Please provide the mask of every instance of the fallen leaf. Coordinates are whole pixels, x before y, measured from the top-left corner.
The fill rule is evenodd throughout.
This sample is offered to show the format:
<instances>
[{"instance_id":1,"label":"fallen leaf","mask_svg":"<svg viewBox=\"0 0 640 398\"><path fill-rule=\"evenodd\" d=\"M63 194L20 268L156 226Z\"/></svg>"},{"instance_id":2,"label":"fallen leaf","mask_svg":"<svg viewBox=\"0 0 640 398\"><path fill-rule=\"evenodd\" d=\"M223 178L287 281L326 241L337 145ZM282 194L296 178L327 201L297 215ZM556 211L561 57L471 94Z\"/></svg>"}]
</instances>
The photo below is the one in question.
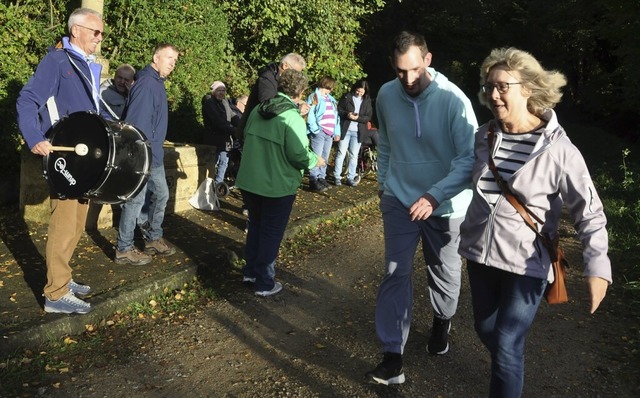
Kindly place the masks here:
<instances>
[{"instance_id":1,"label":"fallen leaf","mask_svg":"<svg viewBox=\"0 0 640 398\"><path fill-rule=\"evenodd\" d=\"M69 337L67 337L64 339L64 343L68 345L72 344L76 344L77 342L77 341Z\"/></svg>"}]
</instances>

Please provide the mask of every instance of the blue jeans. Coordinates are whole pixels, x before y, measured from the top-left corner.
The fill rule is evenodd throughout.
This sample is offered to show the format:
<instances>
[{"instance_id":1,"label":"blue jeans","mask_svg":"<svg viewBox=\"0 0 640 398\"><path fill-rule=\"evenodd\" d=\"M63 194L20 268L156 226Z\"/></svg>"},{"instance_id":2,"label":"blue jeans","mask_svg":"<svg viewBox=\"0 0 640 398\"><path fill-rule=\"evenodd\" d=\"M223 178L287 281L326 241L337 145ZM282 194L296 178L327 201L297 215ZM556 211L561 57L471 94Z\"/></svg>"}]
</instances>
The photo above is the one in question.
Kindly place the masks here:
<instances>
[{"instance_id":1,"label":"blue jeans","mask_svg":"<svg viewBox=\"0 0 640 398\"><path fill-rule=\"evenodd\" d=\"M395 197L383 194L380 204L383 220L385 248L385 276L379 288L376 302L375 317L376 331L384 352L402 353L408 338L412 319L413 297L413 285L412 280L413 262L418 244L422 240L422 249L428 277L429 296L435 315L440 318L449 319L454 316L457 309L461 283L461 259L457 251L460 238L459 227L463 218L430 217L423 221L411 221L408 209Z\"/></svg>"},{"instance_id":2,"label":"blue jeans","mask_svg":"<svg viewBox=\"0 0 640 398\"><path fill-rule=\"evenodd\" d=\"M133 198L129 201L123 204L119 226L117 242L117 250L123 252L131 249L134 244L134 234L148 191L149 193L148 212L146 213L148 218L145 223L140 225L145 241L153 241L163 237L162 223L163 223L165 210L169 197L169 191L166 179L164 166L151 167L149 178L144 188Z\"/></svg>"},{"instance_id":3,"label":"blue jeans","mask_svg":"<svg viewBox=\"0 0 640 398\"><path fill-rule=\"evenodd\" d=\"M475 329L481 341L490 352L492 361L491 366L490 397L505 397L516 398L521 396L524 378L524 361L525 339L536 313L547 284L546 280L515 274L495 268L468 261L468 273L472 298Z\"/></svg>"},{"instance_id":4,"label":"blue jeans","mask_svg":"<svg viewBox=\"0 0 640 398\"><path fill-rule=\"evenodd\" d=\"M255 287L257 291L271 290L274 286L275 265L281 242L285 232L296 195L292 195L278 198L271 198L258 195L242 190L242 194L245 205L249 212L249 218L245 249L245 258L246 264L242 270L244 276L256 279Z\"/></svg>"},{"instance_id":5,"label":"blue jeans","mask_svg":"<svg viewBox=\"0 0 640 398\"><path fill-rule=\"evenodd\" d=\"M333 137L326 134L321 131L316 134L310 134L310 146L313 152L322 157L326 161L328 161L333 141ZM310 181L314 181L318 179L326 179L326 169L327 169L326 165L322 167L316 167L312 168L309 172Z\"/></svg>"},{"instance_id":6,"label":"blue jeans","mask_svg":"<svg viewBox=\"0 0 640 398\"><path fill-rule=\"evenodd\" d=\"M335 160L334 177L336 181L341 179L341 176L343 164L348 148L349 158L347 173L347 179L351 181L355 180L358 156L361 145L358 141L358 132L350 130L340 142L339 141L338 149Z\"/></svg>"},{"instance_id":7,"label":"blue jeans","mask_svg":"<svg viewBox=\"0 0 640 398\"><path fill-rule=\"evenodd\" d=\"M223 182L226 172L228 165L229 159L228 152L224 151L219 151L221 152L217 152L217 168L216 175L214 180L216 184Z\"/></svg>"}]
</instances>

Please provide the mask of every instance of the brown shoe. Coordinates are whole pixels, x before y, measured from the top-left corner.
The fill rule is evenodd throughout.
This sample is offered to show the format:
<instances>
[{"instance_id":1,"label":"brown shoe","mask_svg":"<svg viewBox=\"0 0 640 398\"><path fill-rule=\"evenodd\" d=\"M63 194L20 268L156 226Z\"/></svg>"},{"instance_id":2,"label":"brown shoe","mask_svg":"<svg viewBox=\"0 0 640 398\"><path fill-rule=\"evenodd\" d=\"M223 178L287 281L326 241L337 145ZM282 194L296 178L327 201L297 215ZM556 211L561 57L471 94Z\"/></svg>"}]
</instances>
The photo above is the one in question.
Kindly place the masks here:
<instances>
[{"instance_id":1,"label":"brown shoe","mask_svg":"<svg viewBox=\"0 0 640 398\"><path fill-rule=\"evenodd\" d=\"M132 249L122 252L116 249L115 259L115 263L120 264L145 265L152 261L152 257L150 255L143 253L134 247Z\"/></svg>"},{"instance_id":2,"label":"brown shoe","mask_svg":"<svg viewBox=\"0 0 640 398\"><path fill-rule=\"evenodd\" d=\"M166 256L174 254L176 250L173 246L171 246L162 238L152 241L145 242L145 248L144 253L151 255L157 255Z\"/></svg>"}]
</instances>

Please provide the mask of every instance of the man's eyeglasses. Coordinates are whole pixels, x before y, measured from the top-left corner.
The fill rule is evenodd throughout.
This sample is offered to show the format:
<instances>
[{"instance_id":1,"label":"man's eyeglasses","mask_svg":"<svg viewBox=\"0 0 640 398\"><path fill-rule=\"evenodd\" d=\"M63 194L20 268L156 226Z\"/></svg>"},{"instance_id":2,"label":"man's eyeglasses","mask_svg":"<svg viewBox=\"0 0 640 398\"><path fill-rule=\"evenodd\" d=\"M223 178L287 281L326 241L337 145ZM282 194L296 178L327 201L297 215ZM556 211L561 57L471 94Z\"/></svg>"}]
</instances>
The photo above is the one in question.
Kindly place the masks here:
<instances>
[{"instance_id":1,"label":"man's eyeglasses","mask_svg":"<svg viewBox=\"0 0 640 398\"><path fill-rule=\"evenodd\" d=\"M520 82L512 83L501 82L497 82L495 83L487 83L483 85L482 84L482 89L483 93L487 94L491 94L493 92L494 88L497 89L500 94L506 94L509 90L510 86L514 85L518 85L522 84Z\"/></svg>"},{"instance_id":2,"label":"man's eyeglasses","mask_svg":"<svg viewBox=\"0 0 640 398\"><path fill-rule=\"evenodd\" d=\"M87 27L82 25L76 24L76 26L87 29L93 31L93 36L95 37L102 36L100 35L104 36L104 32L99 30Z\"/></svg>"}]
</instances>

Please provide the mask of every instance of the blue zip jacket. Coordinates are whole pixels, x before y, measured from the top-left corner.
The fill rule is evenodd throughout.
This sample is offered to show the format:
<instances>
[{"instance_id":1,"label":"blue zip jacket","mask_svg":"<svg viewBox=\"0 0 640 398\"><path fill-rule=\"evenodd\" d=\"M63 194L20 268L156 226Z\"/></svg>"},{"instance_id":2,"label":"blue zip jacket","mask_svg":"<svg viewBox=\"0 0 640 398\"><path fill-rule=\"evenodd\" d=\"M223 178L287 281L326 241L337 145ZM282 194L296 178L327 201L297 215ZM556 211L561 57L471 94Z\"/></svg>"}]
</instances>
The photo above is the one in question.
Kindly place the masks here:
<instances>
[{"instance_id":1,"label":"blue zip jacket","mask_svg":"<svg viewBox=\"0 0 640 398\"><path fill-rule=\"evenodd\" d=\"M50 47L48 52L39 64L34 74L22 89L16 102L18 118L18 126L29 148L33 148L37 143L46 140L45 135L51 126L50 116L46 104L48 99L54 96L60 118L75 112L86 111L98 112L98 106L95 102L92 93L92 88L88 81L80 74L69 58L73 59L73 61L86 77L91 79L93 70L94 86L99 91L99 82L102 66L96 63L88 64L85 60L85 55L78 52L70 45L68 37L64 37L62 41L62 48Z\"/></svg>"},{"instance_id":2,"label":"blue zip jacket","mask_svg":"<svg viewBox=\"0 0 640 398\"><path fill-rule=\"evenodd\" d=\"M308 134L316 134L322 131L320 124L326 108L325 99L317 88L315 92L308 96L307 103L311 106L307 118L307 130ZM334 136L340 136L340 119L338 113L338 108L336 99L328 93L327 97L332 104L333 104L335 116L335 120ZM313 102L317 98L317 102L314 106Z\"/></svg>"},{"instance_id":3,"label":"blue zip jacket","mask_svg":"<svg viewBox=\"0 0 640 398\"><path fill-rule=\"evenodd\" d=\"M132 87L129 94L128 103L123 116L123 120L133 125L141 131L147 138L151 144L152 154L152 160L151 167L158 167L163 166L163 144L166 138L168 123L168 104L166 90L164 84L165 79L160 77L159 74L151 65L148 65L136 74L135 82Z\"/></svg>"},{"instance_id":4,"label":"blue zip jacket","mask_svg":"<svg viewBox=\"0 0 640 398\"><path fill-rule=\"evenodd\" d=\"M385 195L393 195L408 208L426 192L440 204L433 212L433 216L456 218L464 216L472 196L471 185L471 172L474 160L473 150L474 134L477 128L477 121L470 101L458 87L432 68L427 68L433 79L427 88L415 98L408 97L399 79L385 83L379 91L376 104L379 125L378 164L378 185Z\"/></svg>"}]
</instances>

